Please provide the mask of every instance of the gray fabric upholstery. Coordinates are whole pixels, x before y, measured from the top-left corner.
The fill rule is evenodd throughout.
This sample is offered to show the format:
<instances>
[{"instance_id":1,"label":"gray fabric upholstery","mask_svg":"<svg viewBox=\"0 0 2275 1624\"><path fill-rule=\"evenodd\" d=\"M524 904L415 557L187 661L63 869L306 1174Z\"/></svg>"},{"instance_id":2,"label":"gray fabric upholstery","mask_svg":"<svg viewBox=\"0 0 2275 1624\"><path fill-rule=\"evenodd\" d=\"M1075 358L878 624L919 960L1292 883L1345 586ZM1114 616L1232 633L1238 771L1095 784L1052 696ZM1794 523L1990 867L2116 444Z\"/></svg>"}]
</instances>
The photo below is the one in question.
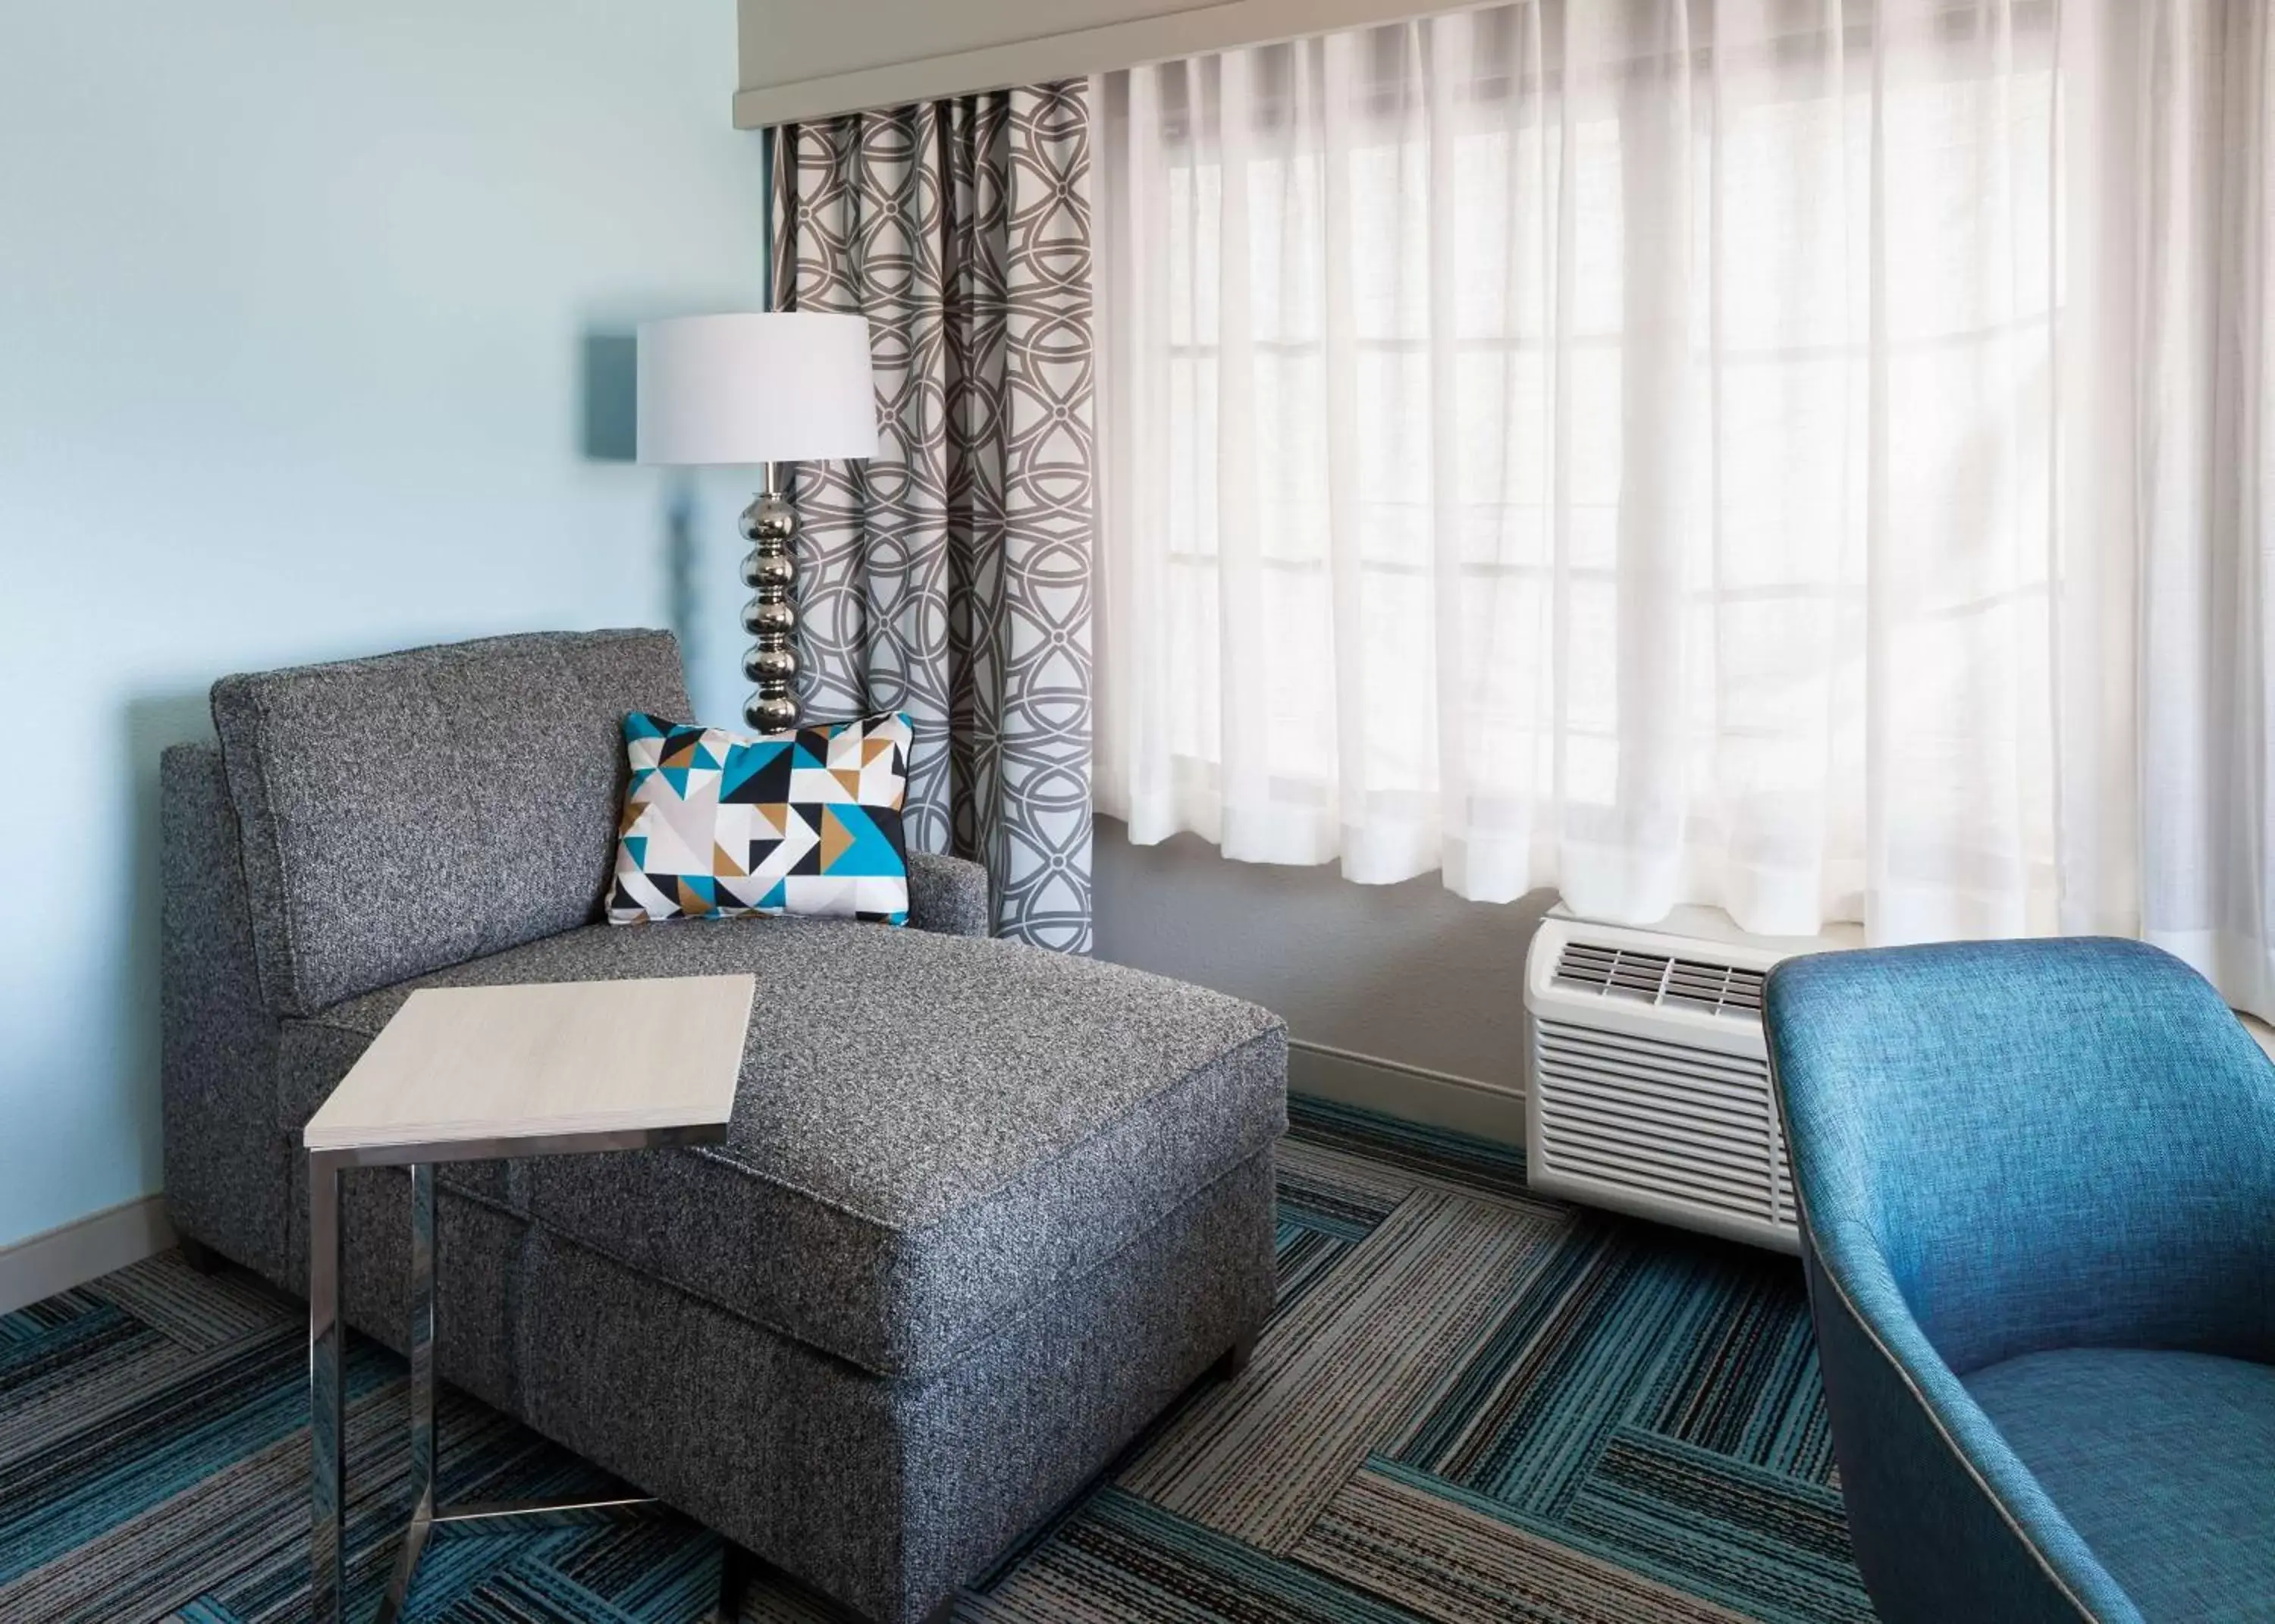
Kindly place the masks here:
<instances>
[{"instance_id":1,"label":"gray fabric upholstery","mask_svg":"<svg viewBox=\"0 0 2275 1624\"><path fill-rule=\"evenodd\" d=\"M1274 1285L1273 1158L1267 1150L1236 1168L1111 1257L927 1378L890 1381L867 1375L677 1288L444 1188L438 1202L438 1367L442 1376L724 1533L745 1548L884 1624L912 1624L1063 1503L1234 1343L1259 1329L1270 1310ZM367 1169L347 1175L345 1310L355 1327L401 1350L405 1320L404 1177L398 1169ZM294 1175L295 1212L306 1213L305 1174Z\"/></svg>"},{"instance_id":2,"label":"gray fabric upholstery","mask_svg":"<svg viewBox=\"0 0 2275 1624\"><path fill-rule=\"evenodd\" d=\"M594 925L621 795L623 710L687 711L671 639L639 632L509 638L223 683L214 699L224 748L170 751L163 766L165 1091L168 1200L178 1227L282 1283L305 1291L306 1182L296 1132L414 986L752 971L760 989L728 1142L701 1150L453 1165L441 1170L439 1349L442 1374L886 1624L911 1624L1070 1494L1225 1348L1261 1326L1274 1289L1272 1144L1284 1125L1284 1030L1262 1009L1137 972L989 940L988 880L975 865L920 855L911 862L911 931L835 920L767 918L619 928ZM399 1169L356 1169L346 1176L345 1311L355 1326L399 1347L405 1318L406 1181Z\"/></svg>"},{"instance_id":3,"label":"gray fabric upholstery","mask_svg":"<svg viewBox=\"0 0 2275 1624\"><path fill-rule=\"evenodd\" d=\"M909 853L910 925L935 933L985 937L992 933L988 880L986 869L980 864L937 854L912 851Z\"/></svg>"},{"instance_id":4,"label":"gray fabric upholstery","mask_svg":"<svg viewBox=\"0 0 2275 1624\"><path fill-rule=\"evenodd\" d=\"M684 715L689 707L676 640L662 631L518 635L223 680L213 690L213 710L239 821L261 979L271 1008L300 1015L418 974L574 927L595 918L610 863L625 771L620 723L632 708Z\"/></svg>"},{"instance_id":5,"label":"gray fabric upholstery","mask_svg":"<svg viewBox=\"0 0 2275 1624\"><path fill-rule=\"evenodd\" d=\"M644 1484L779 1566L881 1620L914 1620L1067 1499L1238 1338L1253 1334L1269 1311L1273 1285L1271 1155L1264 1152L1205 1191L1095 1271L926 1380L887 1382L862 1377L799 1346L726 1321L716 1309L537 1231L522 1331L524 1399L533 1424L607 1467L630 1474L646 1438L679 1436L688 1446L669 1488ZM676 1366L646 1358L606 1330L634 1315L652 1316L661 1343L678 1351Z\"/></svg>"},{"instance_id":6,"label":"gray fabric upholstery","mask_svg":"<svg viewBox=\"0 0 2275 1624\"><path fill-rule=\"evenodd\" d=\"M1107 964L989 940L946 939L838 920L750 918L572 931L352 1001L284 1028L280 1069L280 1125L296 1131L415 987L753 971L760 988L732 1127L723 1145L656 1153L546 1158L527 1163L518 1195L498 1163L448 1168L450 1181L612 1256L876 1372L896 1376L937 1369L1009 1313L1087 1269L1284 1130L1285 1029L1268 1012L1215 993Z\"/></svg>"},{"instance_id":7,"label":"gray fabric upholstery","mask_svg":"<svg viewBox=\"0 0 2275 1624\"><path fill-rule=\"evenodd\" d=\"M273 1112L277 1024L264 1008L239 859L238 833L219 752L208 745L168 748L161 764L162 959L161 990L163 1147L167 1197L176 1226L273 1277L283 1266L285 1245L284 1172L290 1152Z\"/></svg>"}]
</instances>

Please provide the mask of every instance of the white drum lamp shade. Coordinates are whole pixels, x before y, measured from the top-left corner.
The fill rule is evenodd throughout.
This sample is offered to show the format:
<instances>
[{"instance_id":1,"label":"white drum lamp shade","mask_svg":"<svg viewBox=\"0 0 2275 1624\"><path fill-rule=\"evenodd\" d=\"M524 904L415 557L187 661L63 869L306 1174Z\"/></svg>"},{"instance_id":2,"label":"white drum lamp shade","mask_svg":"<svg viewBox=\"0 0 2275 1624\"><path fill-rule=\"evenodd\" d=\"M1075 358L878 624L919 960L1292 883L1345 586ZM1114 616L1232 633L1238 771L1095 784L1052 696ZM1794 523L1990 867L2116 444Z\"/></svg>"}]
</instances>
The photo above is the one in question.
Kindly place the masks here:
<instances>
[{"instance_id":1,"label":"white drum lamp shade","mask_svg":"<svg viewBox=\"0 0 2275 1624\"><path fill-rule=\"evenodd\" d=\"M807 313L700 315L641 324L638 332L637 453L640 463L680 465L733 465L867 458L877 454L878 435L868 324L864 317Z\"/></svg>"},{"instance_id":2,"label":"white drum lamp shade","mask_svg":"<svg viewBox=\"0 0 2275 1624\"><path fill-rule=\"evenodd\" d=\"M752 640L743 668L755 687L744 707L745 721L767 734L781 734L797 726L797 628L791 550L797 530L796 511L775 476L782 463L866 459L878 454L879 438L868 325L863 317L800 312L692 316L642 324L638 335L637 450L640 463L677 465L765 465L765 489L741 515L741 533L753 544L742 572L752 592L742 620Z\"/></svg>"}]
</instances>

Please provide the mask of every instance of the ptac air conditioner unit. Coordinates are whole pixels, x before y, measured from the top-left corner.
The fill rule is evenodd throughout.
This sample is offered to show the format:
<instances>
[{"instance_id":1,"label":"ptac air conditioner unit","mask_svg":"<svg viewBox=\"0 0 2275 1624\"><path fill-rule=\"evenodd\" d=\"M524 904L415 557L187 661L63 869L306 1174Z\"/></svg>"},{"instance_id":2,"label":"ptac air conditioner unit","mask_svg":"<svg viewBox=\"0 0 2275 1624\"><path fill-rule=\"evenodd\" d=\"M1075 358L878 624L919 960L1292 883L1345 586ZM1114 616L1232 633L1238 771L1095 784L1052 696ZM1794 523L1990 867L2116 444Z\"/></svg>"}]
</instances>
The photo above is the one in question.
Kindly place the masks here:
<instances>
[{"instance_id":1,"label":"ptac air conditioner unit","mask_svg":"<svg viewBox=\"0 0 2275 1624\"><path fill-rule=\"evenodd\" d=\"M1798 1235L1788 1159L1769 1076L1761 1015L1761 992L1769 969L1791 954L1855 944L1843 937L1771 942L1738 934L1718 912L1682 910L1682 933L1598 925L1555 911L1541 923L1527 959L1527 1147L1530 1183L1542 1191L1752 1243L1797 1252Z\"/></svg>"}]
</instances>

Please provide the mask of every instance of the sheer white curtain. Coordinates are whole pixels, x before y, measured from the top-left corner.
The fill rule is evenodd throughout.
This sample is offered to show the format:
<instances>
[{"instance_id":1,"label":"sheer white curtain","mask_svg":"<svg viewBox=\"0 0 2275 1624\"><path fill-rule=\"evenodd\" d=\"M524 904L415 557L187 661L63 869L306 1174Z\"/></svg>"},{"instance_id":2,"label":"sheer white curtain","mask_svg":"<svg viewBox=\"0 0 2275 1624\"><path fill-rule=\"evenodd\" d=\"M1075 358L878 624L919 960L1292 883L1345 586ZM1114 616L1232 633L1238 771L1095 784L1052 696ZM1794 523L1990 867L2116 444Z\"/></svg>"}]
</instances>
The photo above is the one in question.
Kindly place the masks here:
<instances>
[{"instance_id":1,"label":"sheer white curtain","mask_svg":"<svg viewBox=\"0 0 2275 1624\"><path fill-rule=\"evenodd\" d=\"M2210 0L1587 0L1532 2L1107 76L1094 94L1102 461L1097 797L1143 842L1195 829L1238 858L1341 865L1366 882L1440 869L1462 895L1500 899L1549 884L1587 913L1644 921L1698 901L1769 933L1862 919L1875 940L2145 925L2191 953L2264 963L2271 901L2252 866L2266 831L2258 570L2269 442L2260 419L2268 196L2264 8Z\"/></svg>"},{"instance_id":2,"label":"sheer white curtain","mask_svg":"<svg viewBox=\"0 0 2275 1624\"><path fill-rule=\"evenodd\" d=\"M2275 378L2275 272L2266 240L2275 215L2275 56L2264 0L2162 0L2115 9L2095 82L2108 118L2098 132L2115 150L2104 166L2102 251L2132 322L2129 387L2103 389L2123 421L2084 452L2128 483L2110 496L2099 543L2105 616L2137 627L2139 900L2142 933L2196 963L2240 1006L2275 1020L2274 788L2269 727L2275 712L2275 590L2267 554L2275 542L2275 431L2267 400ZM2125 353L2113 333L2106 354Z\"/></svg>"}]
</instances>

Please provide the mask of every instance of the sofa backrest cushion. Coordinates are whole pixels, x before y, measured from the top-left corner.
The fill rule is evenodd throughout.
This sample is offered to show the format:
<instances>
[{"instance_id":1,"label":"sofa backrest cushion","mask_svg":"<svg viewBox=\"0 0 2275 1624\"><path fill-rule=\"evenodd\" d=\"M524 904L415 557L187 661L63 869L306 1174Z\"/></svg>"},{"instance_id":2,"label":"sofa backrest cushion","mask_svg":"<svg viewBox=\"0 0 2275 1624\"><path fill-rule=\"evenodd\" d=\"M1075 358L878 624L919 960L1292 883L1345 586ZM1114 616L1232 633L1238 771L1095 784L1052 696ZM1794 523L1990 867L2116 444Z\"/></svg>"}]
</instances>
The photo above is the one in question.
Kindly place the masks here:
<instances>
[{"instance_id":1,"label":"sofa backrest cushion","mask_svg":"<svg viewBox=\"0 0 2275 1624\"><path fill-rule=\"evenodd\" d=\"M621 725L627 712L689 713L677 642L667 631L613 631L501 637L359 660L224 678L213 687L213 710L239 828L262 993L276 1014L306 1016L348 997L594 921L609 869L625 774Z\"/></svg>"}]
</instances>

